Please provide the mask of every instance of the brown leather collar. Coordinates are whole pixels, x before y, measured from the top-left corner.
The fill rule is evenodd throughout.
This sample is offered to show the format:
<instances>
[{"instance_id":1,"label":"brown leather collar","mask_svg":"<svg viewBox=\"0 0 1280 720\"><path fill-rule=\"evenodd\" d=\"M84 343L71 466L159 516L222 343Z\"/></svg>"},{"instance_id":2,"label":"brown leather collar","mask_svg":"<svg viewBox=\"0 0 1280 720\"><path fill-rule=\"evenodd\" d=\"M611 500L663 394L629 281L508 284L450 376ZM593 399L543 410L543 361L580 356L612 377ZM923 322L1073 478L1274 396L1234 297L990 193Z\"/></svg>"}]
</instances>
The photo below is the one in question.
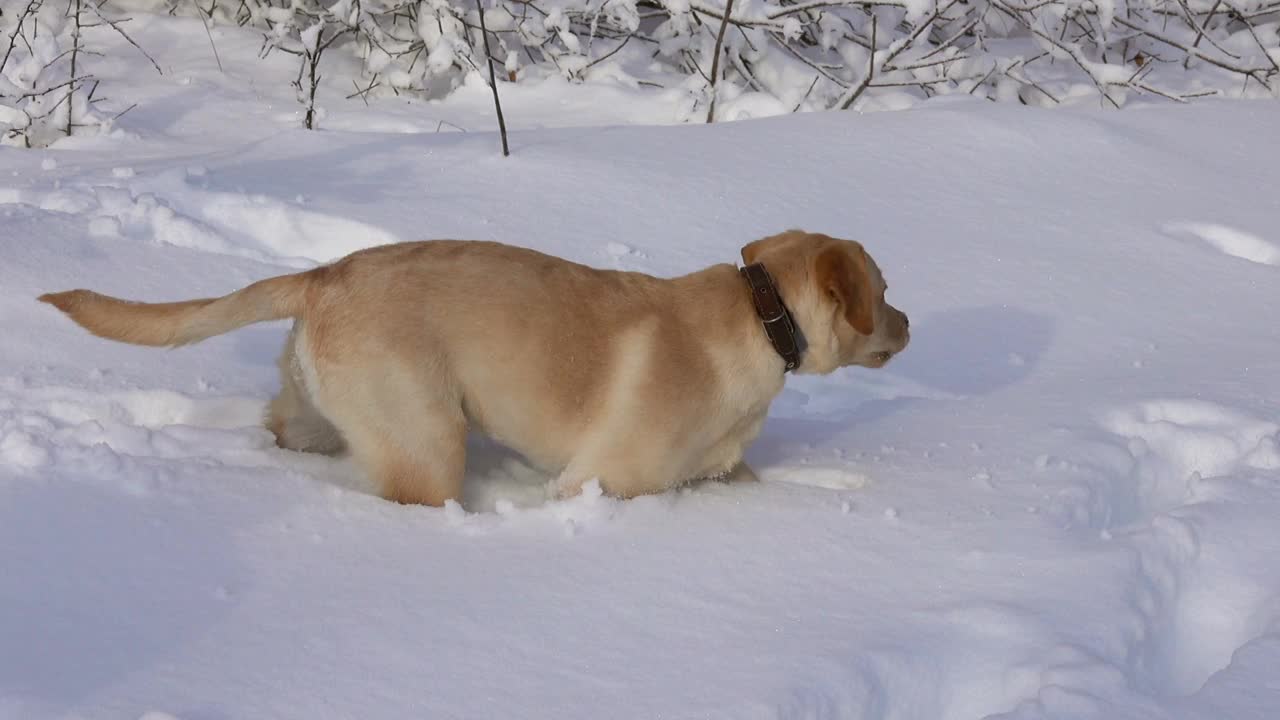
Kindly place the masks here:
<instances>
[{"instance_id":1,"label":"brown leather collar","mask_svg":"<svg viewBox=\"0 0 1280 720\"><path fill-rule=\"evenodd\" d=\"M775 350L785 362L785 372L793 370L799 365L802 349L802 338L791 314L782 300L770 275L762 264L756 263L741 268L740 272L750 286L752 299L756 310L766 334Z\"/></svg>"}]
</instances>

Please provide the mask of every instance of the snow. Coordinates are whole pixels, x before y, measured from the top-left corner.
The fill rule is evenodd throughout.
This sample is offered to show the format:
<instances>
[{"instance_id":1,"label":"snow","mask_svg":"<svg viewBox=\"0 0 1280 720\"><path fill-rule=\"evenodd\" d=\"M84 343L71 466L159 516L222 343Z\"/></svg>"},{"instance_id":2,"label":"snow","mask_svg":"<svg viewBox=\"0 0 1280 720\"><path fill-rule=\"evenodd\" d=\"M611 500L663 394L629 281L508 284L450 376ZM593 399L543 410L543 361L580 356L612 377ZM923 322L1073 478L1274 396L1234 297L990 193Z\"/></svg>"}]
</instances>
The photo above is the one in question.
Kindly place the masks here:
<instances>
[{"instance_id":1,"label":"snow","mask_svg":"<svg viewBox=\"0 0 1280 720\"><path fill-rule=\"evenodd\" d=\"M718 125L675 127L667 93L550 83L505 97L514 155L502 159L484 111L463 88L443 103L329 103L326 131L299 130L288 65L266 64L253 85L233 63L218 74L198 21L144 19L136 30L169 73L148 76L144 59L120 59L103 86L133 109L105 136L76 136L47 150L0 149L0 671L0 718L733 718L1036 719L1271 718L1280 703L1280 446L1280 365L1273 314L1280 297L1274 187L1280 105L1240 101L1051 111L951 98L899 112L810 114ZM396 506L376 498L350 461L280 451L260 423L286 327L262 324L180 350L160 351L98 341L34 299L39 293L82 286L143 301L208 296L379 243L435 236L503 240L600 266L670 275L736 259L744 242L793 225L863 240L886 274L890 300L912 316L913 344L885 369L790 379L749 459L761 483L707 484L623 502L589 488L576 499L548 501L545 475L482 438L473 442L466 497L442 509ZM215 28L220 48L257 37ZM164 27L183 28L192 43L158 42Z\"/></svg>"},{"instance_id":2,"label":"snow","mask_svg":"<svg viewBox=\"0 0 1280 720\"><path fill-rule=\"evenodd\" d=\"M1280 247L1256 235L1229 226L1209 223L1172 223L1167 228L1170 232L1186 234L1196 238L1221 252L1231 256L1266 265L1280 265Z\"/></svg>"}]
</instances>

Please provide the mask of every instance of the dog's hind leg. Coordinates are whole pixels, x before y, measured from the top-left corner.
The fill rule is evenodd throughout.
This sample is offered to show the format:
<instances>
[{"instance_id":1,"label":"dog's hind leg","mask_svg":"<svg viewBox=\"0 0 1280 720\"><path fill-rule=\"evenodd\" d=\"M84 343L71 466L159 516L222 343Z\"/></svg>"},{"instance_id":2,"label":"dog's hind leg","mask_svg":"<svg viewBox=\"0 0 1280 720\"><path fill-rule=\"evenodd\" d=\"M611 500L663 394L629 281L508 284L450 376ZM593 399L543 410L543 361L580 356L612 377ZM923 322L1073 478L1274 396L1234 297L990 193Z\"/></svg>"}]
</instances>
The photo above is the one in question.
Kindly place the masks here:
<instances>
[{"instance_id":1,"label":"dog's hind leg","mask_svg":"<svg viewBox=\"0 0 1280 720\"><path fill-rule=\"evenodd\" d=\"M275 435L278 446L287 449L333 455L341 453L346 447L345 441L335 426L316 408L309 395L296 349L297 329L296 324L289 336L278 362L282 386L281 390L268 405L265 425Z\"/></svg>"},{"instance_id":2,"label":"dog's hind leg","mask_svg":"<svg viewBox=\"0 0 1280 720\"><path fill-rule=\"evenodd\" d=\"M443 505L447 500L460 498L465 464L467 424L461 399L442 374L424 374L381 349L355 347L335 356L314 356L314 345L303 345L304 372L315 406L340 432L356 462L366 471L384 499L406 504ZM421 360L425 365L433 360L424 355ZM305 367L313 359L315 367Z\"/></svg>"},{"instance_id":3,"label":"dog's hind leg","mask_svg":"<svg viewBox=\"0 0 1280 720\"><path fill-rule=\"evenodd\" d=\"M465 465L467 424L460 408L434 404L407 418L400 418L391 413L387 415L338 418L344 429L350 419L350 428L346 433L352 453L363 468L368 472L384 498L398 503L442 506L448 499L460 500Z\"/></svg>"}]
</instances>

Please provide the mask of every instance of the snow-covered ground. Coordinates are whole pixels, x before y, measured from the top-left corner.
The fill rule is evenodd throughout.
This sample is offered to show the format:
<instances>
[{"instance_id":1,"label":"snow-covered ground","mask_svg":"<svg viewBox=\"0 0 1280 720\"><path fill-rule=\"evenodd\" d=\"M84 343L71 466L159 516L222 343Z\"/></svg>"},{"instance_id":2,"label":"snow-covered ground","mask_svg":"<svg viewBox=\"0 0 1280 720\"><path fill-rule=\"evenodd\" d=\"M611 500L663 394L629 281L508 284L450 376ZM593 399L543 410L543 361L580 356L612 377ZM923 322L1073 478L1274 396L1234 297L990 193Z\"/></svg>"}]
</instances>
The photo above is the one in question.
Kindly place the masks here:
<instances>
[{"instance_id":1,"label":"snow-covered ground","mask_svg":"<svg viewBox=\"0 0 1280 720\"><path fill-rule=\"evenodd\" d=\"M896 113L806 115L712 126L611 126L669 121L662 93L565 86L507 98L514 156L500 158L482 93L460 92L444 103L336 103L322 132L299 131L284 64L216 68L195 43L165 45L163 27L134 29L168 72L147 77L145 60L103 58L99 70L116 103L139 103L108 137L76 138L47 151L0 150L0 718L253 718L824 718L954 720L981 718L1273 718L1280 714L1280 332L1280 231L1276 230L1280 105L1266 101L1139 105L1123 111L1043 110L951 99ZM622 503L596 494L548 503L539 474L497 448L476 442L465 508L399 507L372 496L350 462L280 451L260 423L285 327L259 326L171 352L94 339L33 297L77 286L152 301L209 295L378 243L438 236L504 240L601 266L671 275L736 258L742 243L794 225L864 241L888 276L890 301L912 315L913 345L886 369L790 379L749 459L765 481L756 485L705 485ZM257 36L218 28L220 48Z\"/></svg>"}]
</instances>

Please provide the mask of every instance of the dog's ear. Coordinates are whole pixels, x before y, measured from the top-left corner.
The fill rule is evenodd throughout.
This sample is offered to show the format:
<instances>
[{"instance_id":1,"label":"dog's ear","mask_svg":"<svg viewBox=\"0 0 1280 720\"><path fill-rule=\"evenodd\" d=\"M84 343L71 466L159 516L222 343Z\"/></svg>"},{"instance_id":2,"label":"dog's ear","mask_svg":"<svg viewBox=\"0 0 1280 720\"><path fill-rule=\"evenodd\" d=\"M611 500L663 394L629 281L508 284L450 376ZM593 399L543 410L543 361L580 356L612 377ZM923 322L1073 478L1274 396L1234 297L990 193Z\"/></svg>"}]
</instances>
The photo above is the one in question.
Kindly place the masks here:
<instances>
[{"instance_id":1,"label":"dog's ear","mask_svg":"<svg viewBox=\"0 0 1280 720\"><path fill-rule=\"evenodd\" d=\"M763 239L754 241L748 244L741 249L741 256L745 265L750 265L755 263L770 238Z\"/></svg>"},{"instance_id":2,"label":"dog's ear","mask_svg":"<svg viewBox=\"0 0 1280 720\"><path fill-rule=\"evenodd\" d=\"M874 331L874 296L867 268L866 253L859 247L842 243L824 248L817 256L814 276L821 291L835 302L848 323L862 335L871 335Z\"/></svg>"},{"instance_id":3,"label":"dog's ear","mask_svg":"<svg viewBox=\"0 0 1280 720\"><path fill-rule=\"evenodd\" d=\"M784 246L795 242L809 235L803 231L794 229L788 231L751 242L741 249L741 256L745 265L750 265L760 261L763 254L769 251L779 249Z\"/></svg>"}]
</instances>

